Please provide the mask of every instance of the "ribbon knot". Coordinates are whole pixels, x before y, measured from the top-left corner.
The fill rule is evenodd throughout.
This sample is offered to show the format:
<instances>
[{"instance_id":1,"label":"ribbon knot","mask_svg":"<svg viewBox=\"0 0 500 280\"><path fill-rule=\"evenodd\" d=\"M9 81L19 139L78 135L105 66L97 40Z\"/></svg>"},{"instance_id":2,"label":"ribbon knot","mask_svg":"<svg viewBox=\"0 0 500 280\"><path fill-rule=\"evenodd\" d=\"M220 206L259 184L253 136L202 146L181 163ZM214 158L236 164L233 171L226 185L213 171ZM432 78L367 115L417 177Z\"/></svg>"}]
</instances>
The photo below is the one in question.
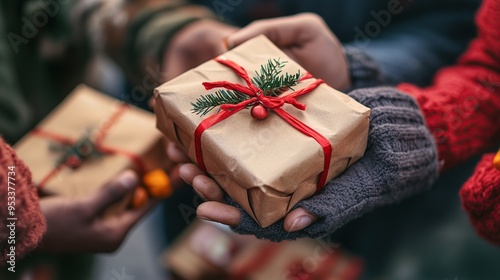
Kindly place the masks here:
<instances>
[{"instance_id":1,"label":"ribbon knot","mask_svg":"<svg viewBox=\"0 0 500 280\"><path fill-rule=\"evenodd\" d=\"M239 65L223 56L219 56L213 60L230 68L240 77L245 81L246 85L243 85L226 81L204 82L202 84L207 91L216 88L224 88L230 90L237 91L250 97L250 98L236 104L221 104L219 112L203 120L196 129L194 137L196 154L198 166L204 171L206 171L201 148L201 137L204 131L234 114L251 105L260 104L268 109L273 111L285 121L293 127L305 135L315 139L322 147L324 154L324 169L319 179L318 183L317 192L320 191L326 182L332 153L332 147L330 141L313 129L291 115L281 108L285 104L289 104L300 110L305 110L306 106L295 99L311 92L325 82L321 79L317 79L309 85L299 90L286 95L276 96L268 96L258 87L253 82L245 69ZM299 81L313 78L308 72Z\"/></svg>"},{"instance_id":2,"label":"ribbon knot","mask_svg":"<svg viewBox=\"0 0 500 280\"><path fill-rule=\"evenodd\" d=\"M206 82L202 83L206 90L210 90L216 88L224 88L230 90L236 91L249 96L252 97L237 104L225 104L220 106L220 109L224 111L229 111L242 108L245 108L250 105L260 104L270 110L281 108L285 104L289 104L300 110L306 110L306 105L297 101L296 98L300 96L311 92L324 82L322 79L317 79L314 83L303 89L287 95L281 96L266 96L263 91L253 83L246 70L240 66L223 56L220 56L214 59L214 60L230 68L245 81L246 85L243 85L226 81ZM311 74L306 74L299 81L312 78Z\"/></svg>"}]
</instances>

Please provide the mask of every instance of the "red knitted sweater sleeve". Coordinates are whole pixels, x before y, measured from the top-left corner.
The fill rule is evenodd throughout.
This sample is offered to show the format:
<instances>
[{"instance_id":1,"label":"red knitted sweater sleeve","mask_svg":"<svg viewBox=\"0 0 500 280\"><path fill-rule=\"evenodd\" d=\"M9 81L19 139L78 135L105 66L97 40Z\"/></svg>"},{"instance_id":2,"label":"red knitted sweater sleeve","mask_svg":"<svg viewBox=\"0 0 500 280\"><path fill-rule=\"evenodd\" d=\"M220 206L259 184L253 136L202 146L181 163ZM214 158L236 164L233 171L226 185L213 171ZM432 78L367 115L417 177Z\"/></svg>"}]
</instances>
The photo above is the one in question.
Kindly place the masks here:
<instances>
[{"instance_id":1,"label":"red knitted sweater sleeve","mask_svg":"<svg viewBox=\"0 0 500 280\"><path fill-rule=\"evenodd\" d=\"M40 208L36 189L32 185L30 171L16 155L12 148L7 145L0 136L0 197L2 202L0 205L0 219L8 224L15 223L15 230L13 231L2 222L0 233L0 266L7 265L6 261L10 260L11 247L14 246L16 257L16 262L22 256L35 248L40 242L45 231L46 225L45 219ZM14 216L11 216L7 205L8 199L13 193L15 196L15 203L13 211ZM11 180L15 185L8 186L8 177L13 177L16 181ZM7 221L8 216L18 218L13 221ZM10 173L9 167L14 167L12 171L16 174Z\"/></svg>"},{"instance_id":2,"label":"red knitted sweater sleeve","mask_svg":"<svg viewBox=\"0 0 500 280\"><path fill-rule=\"evenodd\" d=\"M490 241L500 245L500 171L495 170L493 163L494 154L490 154L484 156L476 168L474 174L464 185L460 192L463 206L468 213L472 223L480 235Z\"/></svg>"},{"instance_id":3,"label":"red knitted sweater sleeve","mask_svg":"<svg viewBox=\"0 0 500 280\"><path fill-rule=\"evenodd\" d=\"M416 98L426 118L427 124L434 135L443 169L452 167L466 160L472 156L493 145L500 135L500 0L484 0L476 18L478 29L478 36L470 45L468 50L462 56L456 65L441 70L436 76L432 85L427 88L421 88L408 84L402 84L397 88L410 94Z\"/></svg>"}]
</instances>

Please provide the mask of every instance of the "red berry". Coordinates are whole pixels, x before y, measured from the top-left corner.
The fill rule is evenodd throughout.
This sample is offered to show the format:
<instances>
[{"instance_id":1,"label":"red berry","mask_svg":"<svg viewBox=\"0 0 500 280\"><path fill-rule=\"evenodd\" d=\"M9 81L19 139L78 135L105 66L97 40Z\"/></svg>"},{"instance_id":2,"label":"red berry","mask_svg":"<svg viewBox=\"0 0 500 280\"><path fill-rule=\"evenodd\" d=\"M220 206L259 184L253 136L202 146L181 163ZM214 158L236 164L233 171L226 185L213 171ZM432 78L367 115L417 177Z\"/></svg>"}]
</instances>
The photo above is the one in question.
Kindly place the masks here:
<instances>
[{"instance_id":1,"label":"red berry","mask_svg":"<svg viewBox=\"0 0 500 280\"><path fill-rule=\"evenodd\" d=\"M265 106L258 104L260 105L255 105L251 110L251 116L256 119L261 120L267 118L268 114L269 114L268 109L264 107Z\"/></svg>"},{"instance_id":2,"label":"red berry","mask_svg":"<svg viewBox=\"0 0 500 280\"><path fill-rule=\"evenodd\" d=\"M68 157L66 162L71 168L75 168L81 165L81 159L75 155L71 155L69 156Z\"/></svg>"}]
</instances>

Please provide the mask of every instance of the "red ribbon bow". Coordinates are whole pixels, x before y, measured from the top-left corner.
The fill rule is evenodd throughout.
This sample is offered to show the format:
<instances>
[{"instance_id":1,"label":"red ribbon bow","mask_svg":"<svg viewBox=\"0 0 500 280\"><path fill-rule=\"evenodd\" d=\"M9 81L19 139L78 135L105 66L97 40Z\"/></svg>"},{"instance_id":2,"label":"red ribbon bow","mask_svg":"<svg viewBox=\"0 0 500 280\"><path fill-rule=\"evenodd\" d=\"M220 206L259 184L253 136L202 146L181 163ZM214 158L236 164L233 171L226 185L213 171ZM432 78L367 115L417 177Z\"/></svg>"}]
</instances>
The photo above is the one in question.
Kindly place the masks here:
<instances>
[{"instance_id":1,"label":"red ribbon bow","mask_svg":"<svg viewBox=\"0 0 500 280\"><path fill-rule=\"evenodd\" d=\"M247 86L226 81L204 82L203 85L206 90L217 88L223 88L240 92L252 97L237 104L225 104L220 106L220 111L217 113L204 119L198 126L195 131L195 147L197 162L200 168L206 172L206 167L203 160L203 156L201 146L201 137L204 132L211 127L245 108L249 105L259 103L268 109L273 111L289 124L305 135L314 138L321 146L324 153L324 169L318 182L317 192L320 192L326 182L332 153L332 147L330 143L326 138L316 131L300 121L281 108L285 104L289 104L300 110L305 110L307 105L300 103L295 98L309 93L325 82L319 79L302 89L284 96L266 96L260 88L253 84L246 70L239 65L223 56L219 56L214 60L230 68L245 81ZM312 78L311 74L306 74L301 80Z\"/></svg>"},{"instance_id":2,"label":"red ribbon bow","mask_svg":"<svg viewBox=\"0 0 500 280\"><path fill-rule=\"evenodd\" d=\"M140 173L144 173L145 168L145 164L139 156L133 153L128 151L106 146L102 143L109 130L124 113L129 108L128 104L123 103L118 108L102 126L98 131L93 142L98 152L109 155L119 155L127 157L130 159ZM51 132L45 131L35 128L30 134L46 138L61 144L68 145L74 145L78 140ZM66 162L61 162L48 174L40 181L38 188L41 189L58 173L66 166Z\"/></svg>"}]
</instances>

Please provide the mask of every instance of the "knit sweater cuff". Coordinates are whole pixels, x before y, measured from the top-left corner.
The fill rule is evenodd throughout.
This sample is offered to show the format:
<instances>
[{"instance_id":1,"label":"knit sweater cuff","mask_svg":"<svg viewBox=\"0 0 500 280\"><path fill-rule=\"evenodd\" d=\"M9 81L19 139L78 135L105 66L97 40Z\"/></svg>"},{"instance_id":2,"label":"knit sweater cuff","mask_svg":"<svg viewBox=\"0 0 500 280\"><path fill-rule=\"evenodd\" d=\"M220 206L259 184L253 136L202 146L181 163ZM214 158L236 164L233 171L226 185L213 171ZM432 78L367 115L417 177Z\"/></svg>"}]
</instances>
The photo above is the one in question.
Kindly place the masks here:
<instances>
[{"instance_id":1,"label":"knit sweater cuff","mask_svg":"<svg viewBox=\"0 0 500 280\"><path fill-rule=\"evenodd\" d=\"M37 247L40 242L46 229L46 222L40 208L36 189L32 186L31 177L31 173L27 167L16 155L13 149L5 143L0 136L0 196L5 203L0 209L0 216L3 220L8 217L15 217L16 221L7 221L7 226L3 223L0 233L0 261L3 265L11 259L8 255L11 251L11 246L15 247L16 261ZM8 185L7 182L15 182L15 185ZM9 206L15 207L11 209L7 208L7 201ZM13 192L15 192L15 199L14 199ZM15 235L15 239L11 238Z\"/></svg>"},{"instance_id":2,"label":"knit sweater cuff","mask_svg":"<svg viewBox=\"0 0 500 280\"><path fill-rule=\"evenodd\" d=\"M493 162L494 154L484 155L476 168L474 174L464 185L460 192L463 208L467 211L469 218L479 235L493 243L500 245L500 208L497 206L500 205L500 171L495 169Z\"/></svg>"},{"instance_id":3,"label":"knit sweater cuff","mask_svg":"<svg viewBox=\"0 0 500 280\"><path fill-rule=\"evenodd\" d=\"M344 51L349 64L350 70L350 76L352 84L350 90L355 90L353 89L372 87L381 85L384 83L384 79L378 65L369 55L365 53L362 49L351 46L345 46Z\"/></svg>"}]
</instances>

